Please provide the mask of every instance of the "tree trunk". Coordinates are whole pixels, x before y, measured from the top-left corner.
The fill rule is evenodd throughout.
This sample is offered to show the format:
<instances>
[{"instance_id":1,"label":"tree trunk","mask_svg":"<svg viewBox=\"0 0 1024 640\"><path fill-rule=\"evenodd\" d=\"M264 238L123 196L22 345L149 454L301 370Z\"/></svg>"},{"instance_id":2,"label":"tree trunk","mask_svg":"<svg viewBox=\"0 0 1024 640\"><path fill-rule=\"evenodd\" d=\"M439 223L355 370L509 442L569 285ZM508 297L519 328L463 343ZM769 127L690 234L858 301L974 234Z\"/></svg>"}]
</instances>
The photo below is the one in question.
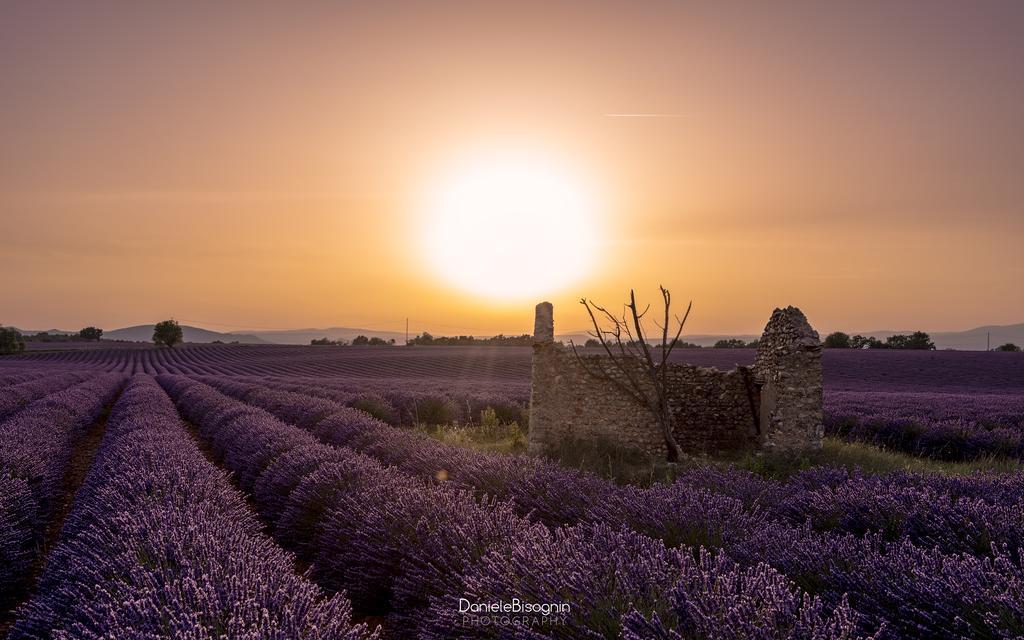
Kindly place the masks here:
<instances>
[{"instance_id":1,"label":"tree trunk","mask_svg":"<svg viewBox=\"0 0 1024 640\"><path fill-rule=\"evenodd\" d=\"M672 417L670 407L668 406L667 399L664 399L658 416L668 450L667 458L669 462L678 462L685 456L674 435L674 421Z\"/></svg>"}]
</instances>

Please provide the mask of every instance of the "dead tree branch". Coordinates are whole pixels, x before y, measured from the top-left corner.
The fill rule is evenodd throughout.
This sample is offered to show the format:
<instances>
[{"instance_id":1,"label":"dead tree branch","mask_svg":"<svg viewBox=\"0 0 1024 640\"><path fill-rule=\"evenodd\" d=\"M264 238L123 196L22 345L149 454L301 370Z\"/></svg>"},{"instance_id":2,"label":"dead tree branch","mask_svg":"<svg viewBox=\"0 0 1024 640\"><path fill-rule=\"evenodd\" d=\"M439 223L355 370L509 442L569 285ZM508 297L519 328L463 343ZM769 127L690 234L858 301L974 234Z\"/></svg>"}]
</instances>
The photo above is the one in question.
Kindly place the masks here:
<instances>
[{"instance_id":1,"label":"dead tree branch","mask_svg":"<svg viewBox=\"0 0 1024 640\"><path fill-rule=\"evenodd\" d=\"M677 327L670 342L671 294L666 288L660 287L664 309L664 324L655 323L661 331L659 360L654 357L643 328L643 320L650 309L650 304L640 311L637 304L634 290L630 290L629 299L620 317L584 297L580 302L586 309L594 330L587 333L598 341L607 356L601 359L589 359L581 355L574 343L570 343L576 357L586 373L595 378L608 381L651 412L657 419L667 446L670 461L680 460L684 455L674 436L675 420L670 406L668 388L668 360L680 337L693 305L691 300L682 318L675 316ZM601 366L604 361L610 366Z\"/></svg>"}]
</instances>

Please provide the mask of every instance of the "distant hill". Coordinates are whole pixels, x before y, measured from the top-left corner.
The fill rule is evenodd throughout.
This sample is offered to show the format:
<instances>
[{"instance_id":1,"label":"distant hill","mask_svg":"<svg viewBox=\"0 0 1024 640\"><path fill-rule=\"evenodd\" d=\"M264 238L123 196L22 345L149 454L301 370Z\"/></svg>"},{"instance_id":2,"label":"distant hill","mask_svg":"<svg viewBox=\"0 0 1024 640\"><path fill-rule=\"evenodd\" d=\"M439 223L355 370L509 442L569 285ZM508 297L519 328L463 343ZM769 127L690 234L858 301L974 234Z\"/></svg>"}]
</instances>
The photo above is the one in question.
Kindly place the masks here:
<instances>
[{"instance_id":1,"label":"distant hill","mask_svg":"<svg viewBox=\"0 0 1024 640\"><path fill-rule=\"evenodd\" d=\"M994 325L978 327L970 330L955 332L929 332L938 349L979 350L986 350L986 335L991 334L991 348L995 348L1008 342L1024 347L1024 323L999 326ZM900 331L899 333L912 333L909 331Z\"/></svg>"},{"instance_id":2,"label":"distant hill","mask_svg":"<svg viewBox=\"0 0 1024 640\"><path fill-rule=\"evenodd\" d=\"M350 342L355 336L379 337L386 340L393 339L399 344L404 344L405 338L404 332L384 331L378 331L356 328L332 327L321 329L312 328L289 330L267 331L249 331L244 334L266 342L278 344L309 345L311 340L325 337L334 340L343 340ZM224 334L230 336L235 336L240 334Z\"/></svg>"},{"instance_id":3,"label":"distant hill","mask_svg":"<svg viewBox=\"0 0 1024 640\"><path fill-rule=\"evenodd\" d=\"M194 343L210 343L215 341L230 342L236 341L245 344L266 344L270 342L253 335L247 334L223 333L186 325L182 325L184 341ZM107 331L103 335L103 339L143 342L151 342L155 325L149 325L140 325Z\"/></svg>"}]
</instances>

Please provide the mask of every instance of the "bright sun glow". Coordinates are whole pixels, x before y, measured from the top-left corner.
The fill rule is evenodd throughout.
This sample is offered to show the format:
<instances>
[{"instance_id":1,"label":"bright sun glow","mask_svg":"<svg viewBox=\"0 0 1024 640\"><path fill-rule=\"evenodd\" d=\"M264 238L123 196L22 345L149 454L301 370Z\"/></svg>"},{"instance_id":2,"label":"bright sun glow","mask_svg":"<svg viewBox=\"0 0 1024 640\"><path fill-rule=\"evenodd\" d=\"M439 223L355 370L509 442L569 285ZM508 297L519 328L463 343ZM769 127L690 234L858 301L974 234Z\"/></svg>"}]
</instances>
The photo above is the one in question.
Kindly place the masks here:
<instances>
[{"instance_id":1,"label":"bright sun glow","mask_svg":"<svg viewBox=\"0 0 1024 640\"><path fill-rule=\"evenodd\" d=\"M475 158L450 174L430 197L425 217L425 248L429 259L441 276L453 285L476 294L500 298L522 298L546 294L564 287L584 275L591 265L599 220L589 192L574 174L550 159L521 154L504 154L500 157Z\"/></svg>"}]
</instances>

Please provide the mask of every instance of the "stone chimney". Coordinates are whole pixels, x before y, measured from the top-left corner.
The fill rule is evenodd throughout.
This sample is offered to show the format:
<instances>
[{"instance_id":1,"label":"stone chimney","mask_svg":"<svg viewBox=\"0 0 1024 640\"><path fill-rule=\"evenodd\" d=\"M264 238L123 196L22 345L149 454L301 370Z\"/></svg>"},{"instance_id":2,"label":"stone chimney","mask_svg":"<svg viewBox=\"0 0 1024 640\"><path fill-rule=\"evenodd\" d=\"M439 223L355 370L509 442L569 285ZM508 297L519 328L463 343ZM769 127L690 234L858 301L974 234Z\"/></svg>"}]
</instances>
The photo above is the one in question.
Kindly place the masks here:
<instances>
[{"instance_id":1,"label":"stone chimney","mask_svg":"<svg viewBox=\"0 0 1024 640\"><path fill-rule=\"evenodd\" d=\"M822 384L822 350L819 336L798 308L790 306L783 309L775 309L760 339L754 369L757 380L761 385L759 420L761 445L765 450L795 453L820 448L823 433Z\"/></svg>"}]
</instances>

